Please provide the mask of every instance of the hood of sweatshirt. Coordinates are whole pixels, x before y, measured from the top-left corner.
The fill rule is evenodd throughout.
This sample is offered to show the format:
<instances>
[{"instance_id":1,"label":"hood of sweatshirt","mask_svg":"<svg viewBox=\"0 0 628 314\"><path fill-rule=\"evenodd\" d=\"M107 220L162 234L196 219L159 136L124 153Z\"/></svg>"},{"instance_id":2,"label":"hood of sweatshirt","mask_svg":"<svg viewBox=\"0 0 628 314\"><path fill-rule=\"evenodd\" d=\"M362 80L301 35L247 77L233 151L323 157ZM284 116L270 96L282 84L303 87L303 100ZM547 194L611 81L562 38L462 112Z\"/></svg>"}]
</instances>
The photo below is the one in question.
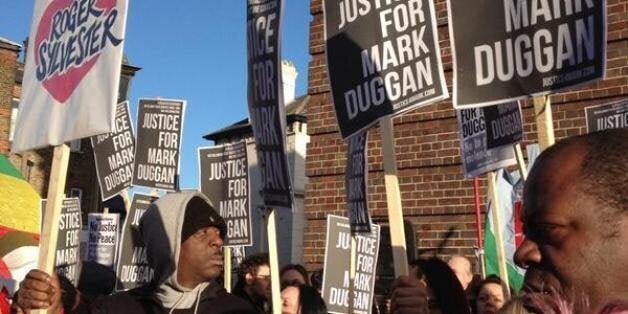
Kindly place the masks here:
<instances>
[{"instance_id":1,"label":"hood of sweatshirt","mask_svg":"<svg viewBox=\"0 0 628 314\"><path fill-rule=\"evenodd\" d=\"M140 227L142 238L146 247L148 261L155 271L154 284L156 288L155 294L164 307L171 309L178 309L189 308L198 304L201 292L207 287L208 283L203 283L194 288L183 287L177 280L178 262L180 253L182 229L187 205L195 197L201 198L209 204L212 209L211 203L204 195L197 191L186 191L167 194L151 204L149 208L141 218ZM224 227L224 221L215 211L211 210L207 213L211 221L223 231Z\"/></svg>"}]
</instances>

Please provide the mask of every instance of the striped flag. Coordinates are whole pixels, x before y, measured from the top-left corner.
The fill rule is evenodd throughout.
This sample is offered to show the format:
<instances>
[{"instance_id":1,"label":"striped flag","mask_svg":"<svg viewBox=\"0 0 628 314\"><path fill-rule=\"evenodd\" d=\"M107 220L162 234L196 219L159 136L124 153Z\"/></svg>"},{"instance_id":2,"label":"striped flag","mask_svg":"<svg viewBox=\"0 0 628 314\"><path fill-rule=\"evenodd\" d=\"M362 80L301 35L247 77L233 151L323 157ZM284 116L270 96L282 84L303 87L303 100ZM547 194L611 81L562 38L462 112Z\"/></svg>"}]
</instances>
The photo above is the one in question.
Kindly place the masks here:
<instances>
[{"instance_id":1,"label":"striped flag","mask_svg":"<svg viewBox=\"0 0 628 314\"><path fill-rule=\"evenodd\" d=\"M515 208L521 208L515 204L520 202L520 192L521 183L516 172L512 175L502 169L497 171L496 180L496 186L499 197L499 204L500 216L502 224L502 234L504 245L509 282L510 287L517 291L521 288L525 271L515 265L513 258L516 248L517 239L516 234L521 234L521 230L517 231L516 227L521 225L516 223L518 216L515 211ZM492 215L493 203L489 196L487 203L487 212L484 249L485 253L484 257L485 261L487 275L492 274L499 274L497 250Z\"/></svg>"},{"instance_id":2,"label":"striped flag","mask_svg":"<svg viewBox=\"0 0 628 314\"><path fill-rule=\"evenodd\" d=\"M500 209L500 216L502 224L502 232L510 287L517 291L522 287L525 270L516 266L513 260L514 254L517 249L524 239L520 217L522 205L523 180L521 180L518 172L509 173L502 169L497 172L496 179L497 191L499 195ZM486 272L487 274L499 274L496 244L492 219L492 201L489 194L487 202L487 214L485 224L484 245ZM531 144L526 147L528 160L527 171L529 172L536 158L540 153L539 144Z\"/></svg>"},{"instance_id":3,"label":"striped flag","mask_svg":"<svg viewBox=\"0 0 628 314\"><path fill-rule=\"evenodd\" d=\"M28 270L36 267L37 263L40 226L40 197L33 188L10 163L6 156L0 154L0 290L10 296L18 287L17 283L22 280Z\"/></svg>"}]
</instances>

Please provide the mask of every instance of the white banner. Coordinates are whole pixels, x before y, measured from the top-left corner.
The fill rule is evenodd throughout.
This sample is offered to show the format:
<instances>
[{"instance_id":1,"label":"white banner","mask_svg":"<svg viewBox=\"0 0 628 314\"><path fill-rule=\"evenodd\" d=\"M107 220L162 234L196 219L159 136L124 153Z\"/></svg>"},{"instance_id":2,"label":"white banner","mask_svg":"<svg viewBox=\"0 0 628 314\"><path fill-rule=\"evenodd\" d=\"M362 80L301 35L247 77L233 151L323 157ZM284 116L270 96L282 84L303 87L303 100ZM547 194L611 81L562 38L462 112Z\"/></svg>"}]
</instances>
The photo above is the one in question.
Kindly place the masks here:
<instances>
[{"instance_id":1,"label":"white banner","mask_svg":"<svg viewBox=\"0 0 628 314\"><path fill-rule=\"evenodd\" d=\"M68 141L113 131L113 121L115 116L125 33L128 0L93 1L75 0L37 0L35 3L19 110L12 147L13 152L21 152L31 149L59 145Z\"/></svg>"}]
</instances>

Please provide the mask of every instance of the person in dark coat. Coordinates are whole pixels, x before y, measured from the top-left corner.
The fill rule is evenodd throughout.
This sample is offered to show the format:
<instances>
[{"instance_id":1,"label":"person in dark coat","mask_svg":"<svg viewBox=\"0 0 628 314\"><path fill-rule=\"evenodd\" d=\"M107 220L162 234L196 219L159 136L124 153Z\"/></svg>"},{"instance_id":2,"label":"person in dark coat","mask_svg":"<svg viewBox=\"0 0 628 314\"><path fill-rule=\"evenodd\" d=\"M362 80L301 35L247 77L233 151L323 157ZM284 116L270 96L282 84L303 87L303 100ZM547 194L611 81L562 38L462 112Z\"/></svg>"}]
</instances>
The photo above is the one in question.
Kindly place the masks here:
<instances>
[{"instance_id":1,"label":"person in dark coat","mask_svg":"<svg viewBox=\"0 0 628 314\"><path fill-rule=\"evenodd\" d=\"M222 253L223 237L226 231L225 222L214 209L207 198L198 192L190 191L168 194L153 203L141 218L140 229L147 251L148 263L156 271L151 284L127 291L117 293L110 296L101 296L93 299L81 298L81 294L71 290L75 288L67 285L61 286L56 275L50 275L38 270L33 270L28 274L19 291L15 308L18 312L33 309L48 308L53 313L111 313L119 314L164 313L184 314L189 313L255 313L248 303L226 292L215 280L222 274L223 257ZM75 295L69 301L64 295Z\"/></svg>"}]
</instances>

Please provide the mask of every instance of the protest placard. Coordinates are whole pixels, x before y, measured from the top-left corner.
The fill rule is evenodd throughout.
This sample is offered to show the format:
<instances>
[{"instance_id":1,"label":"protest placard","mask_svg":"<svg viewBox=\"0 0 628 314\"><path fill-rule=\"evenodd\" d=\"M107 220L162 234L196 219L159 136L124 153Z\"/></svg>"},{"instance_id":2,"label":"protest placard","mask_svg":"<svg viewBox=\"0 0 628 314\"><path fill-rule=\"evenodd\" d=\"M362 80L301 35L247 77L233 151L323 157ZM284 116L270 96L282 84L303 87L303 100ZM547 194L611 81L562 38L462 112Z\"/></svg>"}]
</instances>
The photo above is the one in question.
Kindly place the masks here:
<instances>
[{"instance_id":1,"label":"protest placard","mask_svg":"<svg viewBox=\"0 0 628 314\"><path fill-rule=\"evenodd\" d=\"M95 164L101 195L103 201L110 199L126 188L130 186L133 178L133 171L135 147L135 139L129 109L129 103L126 101L117 105L117 109L114 122L114 131L110 133L101 135L97 135L90 138L93 149Z\"/></svg>"},{"instance_id":2,"label":"protest placard","mask_svg":"<svg viewBox=\"0 0 628 314\"><path fill-rule=\"evenodd\" d=\"M137 143L135 153L135 163L132 184L147 187L173 191L178 189L178 182L180 162L180 154L185 106L185 101L179 100L155 99L140 99L138 109Z\"/></svg>"},{"instance_id":3,"label":"protest placard","mask_svg":"<svg viewBox=\"0 0 628 314\"><path fill-rule=\"evenodd\" d=\"M380 238L380 225L371 224L371 233L356 234L356 254L355 276L352 283L350 276L351 235L349 222L348 218L338 216L328 215L327 224L327 232L322 294L327 306L327 310L331 313L348 313L367 314L371 312L374 293L374 287Z\"/></svg>"},{"instance_id":4,"label":"protest placard","mask_svg":"<svg viewBox=\"0 0 628 314\"><path fill-rule=\"evenodd\" d=\"M58 228L59 231L55 250L54 269L57 274L65 277L69 280L76 286L80 277L81 268L80 247L80 235L82 227L82 220L80 198L67 198L63 200ZM41 208L46 209L47 200L41 200ZM44 210L42 210L42 215L44 215Z\"/></svg>"},{"instance_id":5,"label":"protest placard","mask_svg":"<svg viewBox=\"0 0 628 314\"><path fill-rule=\"evenodd\" d=\"M606 65L606 1L544 1L532 0L528 1L514 0L495 1L489 0L470 1L464 0L448 0L449 28L452 49L454 78L453 105L457 109L496 104L528 97L532 94L536 96L599 79L604 76Z\"/></svg>"},{"instance_id":6,"label":"protest placard","mask_svg":"<svg viewBox=\"0 0 628 314\"><path fill-rule=\"evenodd\" d=\"M622 99L622 100L596 106L585 107L585 113L587 129L587 132L592 132L615 128L624 128L628 127L628 99Z\"/></svg>"},{"instance_id":7,"label":"protest placard","mask_svg":"<svg viewBox=\"0 0 628 314\"><path fill-rule=\"evenodd\" d=\"M368 164L367 151L368 134L366 131L350 138L347 142L347 157L345 171L345 183L347 210L348 215L352 232L370 232L371 219L368 210L367 187Z\"/></svg>"},{"instance_id":8,"label":"protest placard","mask_svg":"<svg viewBox=\"0 0 628 314\"><path fill-rule=\"evenodd\" d=\"M328 71L335 110L342 137L346 139L376 123L379 118L397 114L447 98L448 94L441 60L433 1L423 0L399 1L352 1L324 0L326 52Z\"/></svg>"},{"instance_id":9,"label":"protest placard","mask_svg":"<svg viewBox=\"0 0 628 314\"><path fill-rule=\"evenodd\" d=\"M248 0L247 11L248 79L248 104L250 120L255 140L258 164L262 180L262 196L266 206L292 208L292 195L290 174L286 151L286 123L281 73L281 32L282 0Z\"/></svg>"},{"instance_id":10,"label":"protest placard","mask_svg":"<svg viewBox=\"0 0 628 314\"><path fill-rule=\"evenodd\" d=\"M87 261L92 261L105 266L115 269L115 265L117 252L119 233L119 214L109 213L88 213L88 220Z\"/></svg>"},{"instance_id":11,"label":"protest placard","mask_svg":"<svg viewBox=\"0 0 628 314\"><path fill-rule=\"evenodd\" d=\"M140 219L149 206L156 198L148 195L138 194L134 194L133 199L125 220L121 241L118 254L116 290L128 290L149 283L154 278L154 269L148 265L147 252L142 240L139 228Z\"/></svg>"},{"instance_id":12,"label":"protest placard","mask_svg":"<svg viewBox=\"0 0 628 314\"><path fill-rule=\"evenodd\" d=\"M199 176L201 192L208 197L212 204L218 209L220 214L224 219L227 226L227 234L224 239L224 246L252 246L252 230L250 210L250 190L246 143L242 141L237 143L211 147L199 148Z\"/></svg>"},{"instance_id":13,"label":"protest placard","mask_svg":"<svg viewBox=\"0 0 628 314\"><path fill-rule=\"evenodd\" d=\"M523 132L520 108L517 102L494 106L457 110L457 115L460 134L461 156L464 170L465 178L470 178L501 168L516 164L517 162L512 144L521 140Z\"/></svg>"},{"instance_id":14,"label":"protest placard","mask_svg":"<svg viewBox=\"0 0 628 314\"><path fill-rule=\"evenodd\" d=\"M20 107L11 148L15 153L42 147L60 145L71 140L107 133L113 130L122 60L128 1L124 0L106 1L84 1L78 0L60 1L38 0L35 3L26 57Z\"/></svg>"}]
</instances>

